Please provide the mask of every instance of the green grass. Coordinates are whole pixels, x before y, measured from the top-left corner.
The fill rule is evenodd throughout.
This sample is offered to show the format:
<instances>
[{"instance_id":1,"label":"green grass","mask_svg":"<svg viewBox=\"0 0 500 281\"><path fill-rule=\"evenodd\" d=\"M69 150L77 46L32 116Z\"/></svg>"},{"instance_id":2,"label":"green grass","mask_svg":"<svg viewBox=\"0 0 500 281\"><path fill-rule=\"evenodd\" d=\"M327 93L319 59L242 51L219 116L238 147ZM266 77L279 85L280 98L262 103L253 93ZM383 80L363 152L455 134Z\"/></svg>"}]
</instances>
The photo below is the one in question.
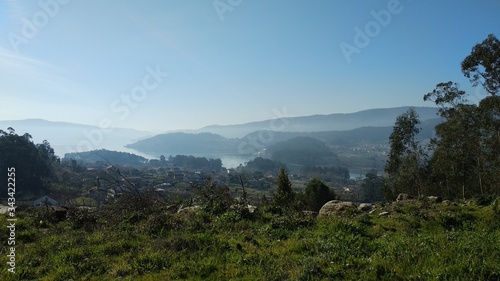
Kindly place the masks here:
<instances>
[{"instance_id":1,"label":"green grass","mask_svg":"<svg viewBox=\"0 0 500 281\"><path fill-rule=\"evenodd\" d=\"M500 227L492 206L451 206L435 205L423 206L419 202L378 205L379 212L352 214L347 217L323 218L306 218L297 213L276 216L264 207L252 215L245 215L233 209L216 216L205 212L171 213L162 209L146 214L127 213L119 217L104 212L92 215L97 219L86 220L82 218L86 223L70 221L39 223L44 220L51 221L43 211L19 212L16 231L16 275L7 272L6 241L7 231L0 233L4 246L0 261L4 268L0 273L1 280L231 280L500 280ZM390 217L377 216L382 209L390 211ZM0 225L7 225L6 217L0 217Z\"/></svg>"}]
</instances>

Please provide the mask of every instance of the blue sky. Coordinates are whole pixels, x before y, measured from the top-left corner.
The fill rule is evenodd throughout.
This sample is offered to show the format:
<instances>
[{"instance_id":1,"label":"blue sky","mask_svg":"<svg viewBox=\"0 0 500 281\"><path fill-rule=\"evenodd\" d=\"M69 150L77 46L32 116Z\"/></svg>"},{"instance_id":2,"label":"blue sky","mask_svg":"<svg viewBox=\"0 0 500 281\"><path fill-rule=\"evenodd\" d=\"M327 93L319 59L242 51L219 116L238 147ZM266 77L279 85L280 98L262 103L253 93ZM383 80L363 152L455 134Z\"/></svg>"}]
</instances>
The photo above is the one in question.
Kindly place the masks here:
<instances>
[{"instance_id":1,"label":"blue sky","mask_svg":"<svg viewBox=\"0 0 500 281\"><path fill-rule=\"evenodd\" d=\"M467 1L463 0L446 1L376 0L372 1L241 0L98 1L56 0L25 1L17 0L0 0L0 120L15 120L33 118L97 125L131 128L156 132L181 129L194 129L213 124L233 124L275 118L278 112L291 116L353 112L371 108L432 105L422 101L422 96L433 89L437 83L451 80L459 83L472 94L471 100L479 100L485 92L469 88L470 84L460 71L460 63L470 52L473 45L482 41L491 33L500 36L500 1L490 0ZM340 47L348 45L358 49L349 55ZM359 30L368 38L355 40Z\"/></svg>"}]
</instances>

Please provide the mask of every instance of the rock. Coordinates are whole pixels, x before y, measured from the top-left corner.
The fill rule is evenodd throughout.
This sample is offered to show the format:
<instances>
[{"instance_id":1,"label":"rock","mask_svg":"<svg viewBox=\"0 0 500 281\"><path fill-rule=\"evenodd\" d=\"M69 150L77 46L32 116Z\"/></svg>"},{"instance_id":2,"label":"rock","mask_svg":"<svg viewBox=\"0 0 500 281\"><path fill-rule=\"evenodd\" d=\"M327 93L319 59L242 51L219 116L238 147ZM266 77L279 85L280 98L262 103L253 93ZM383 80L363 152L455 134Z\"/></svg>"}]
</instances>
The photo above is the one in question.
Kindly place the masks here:
<instances>
[{"instance_id":1,"label":"rock","mask_svg":"<svg viewBox=\"0 0 500 281\"><path fill-rule=\"evenodd\" d=\"M437 196L428 196L427 198L429 202L434 203L441 203L443 201L441 197Z\"/></svg>"},{"instance_id":2,"label":"rock","mask_svg":"<svg viewBox=\"0 0 500 281\"><path fill-rule=\"evenodd\" d=\"M404 201L410 199L409 195L405 193L400 193L397 197L396 201Z\"/></svg>"},{"instance_id":3,"label":"rock","mask_svg":"<svg viewBox=\"0 0 500 281\"><path fill-rule=\"evenodd\" d=\"M382 212L378 215L381 217L385 217L389 216L390 213L386 211L384 212Z\"/></svg>"},{"instance_id":4,"label":"rock","mask_svg":"<svg viewBox=\"0 0 500 281\"><path fill-rule=\"evenodd\" d=\"M323 205L319 212L319 217L326 217L339 214L350 210L356 210L357 206L356 204L352 202L336 200L333 200L328 202Z\"/></svg>"},{"instance_id":5,"label":"rock","mask_svg":"<svg viewBox=\"0 0 500 281\"><path fill-rule=\"evenodd\" d=\"M249 213L254 213L257 208L257 206L252 206L254 205L247 204L247 208Z\"/></svg>"},{"instance_id":6,"label":"rock","mask_svg":"<svg viewBox=\"0 0 500 281\"><path fill-rule=\"evenodd\" d=\"M358 206L358 210L363 211L368 211L372 208L372 204L366 203L362 203Z\"/></svg>"}]
</instances>

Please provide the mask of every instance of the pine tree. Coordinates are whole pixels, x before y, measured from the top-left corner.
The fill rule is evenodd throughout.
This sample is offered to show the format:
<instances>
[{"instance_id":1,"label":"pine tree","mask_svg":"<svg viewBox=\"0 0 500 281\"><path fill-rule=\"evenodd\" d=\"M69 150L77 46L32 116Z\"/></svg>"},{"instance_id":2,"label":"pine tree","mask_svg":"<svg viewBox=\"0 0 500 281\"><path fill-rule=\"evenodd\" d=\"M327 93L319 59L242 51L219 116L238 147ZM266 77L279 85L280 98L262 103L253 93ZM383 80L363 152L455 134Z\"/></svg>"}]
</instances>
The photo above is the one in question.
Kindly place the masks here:
<instances>
[{"instance_id":1,"label":"pine tree","mask_svg":"<svg viewBox=\"0 0 500 281\"><path fill-rule=\"evenodd\" d=\"M277 188L275 198L274 200L276 205L282 207L291 207L293 204L293 200L294 202L295 195L292 189L292 185L284 168L281 168L277 179Z\"/></svg>"}]
</instances>

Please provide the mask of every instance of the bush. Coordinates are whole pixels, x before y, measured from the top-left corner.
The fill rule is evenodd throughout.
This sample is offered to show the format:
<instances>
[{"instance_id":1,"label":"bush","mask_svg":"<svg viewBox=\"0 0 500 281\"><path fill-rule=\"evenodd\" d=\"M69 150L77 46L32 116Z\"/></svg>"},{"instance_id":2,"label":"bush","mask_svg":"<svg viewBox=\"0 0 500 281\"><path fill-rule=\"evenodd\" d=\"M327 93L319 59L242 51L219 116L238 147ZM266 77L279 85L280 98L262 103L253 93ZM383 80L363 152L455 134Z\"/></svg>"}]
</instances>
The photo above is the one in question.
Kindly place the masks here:
<instances>
[{"instance_id":1,"label":"bush","mask_svg":"<svg viewBox=\"0 0 500 281\"><path fill-rule=\"evenodd\" d=\"M203 210L211 214L217 215L226 212L234 204L234 200L231 196L229 188L227 186L219 187L208 178L202 185L194 184L191 186L197 190L197 194L193 197L193 203L200 206Z\"/></svg>"},{"instance_id":2,"label":"bush","mask_svg":"<svg viewBox=\"0 0 500 281\"><path fill-rule=\"evenodd\" d=\"M495 199L496 198L492 195L479 195L475 197L474 196L474 201L476 205L481 206L487 206L491 204L492 204Z\"/></svg>"},{"instance_id":3,"label":"bush","mask_svg":"<svg viewBox=\"0 0 500 281\"><path fill-rule=\"evenodd\" d=\"M333 190L332 190L321 181L317 179L313 178L314 179L310 180L306 187L305 194L305 202L308 209L312 211L319 212L322 206L329 201L334 200L336 196Z\"/></svg>"}]
</instances>

